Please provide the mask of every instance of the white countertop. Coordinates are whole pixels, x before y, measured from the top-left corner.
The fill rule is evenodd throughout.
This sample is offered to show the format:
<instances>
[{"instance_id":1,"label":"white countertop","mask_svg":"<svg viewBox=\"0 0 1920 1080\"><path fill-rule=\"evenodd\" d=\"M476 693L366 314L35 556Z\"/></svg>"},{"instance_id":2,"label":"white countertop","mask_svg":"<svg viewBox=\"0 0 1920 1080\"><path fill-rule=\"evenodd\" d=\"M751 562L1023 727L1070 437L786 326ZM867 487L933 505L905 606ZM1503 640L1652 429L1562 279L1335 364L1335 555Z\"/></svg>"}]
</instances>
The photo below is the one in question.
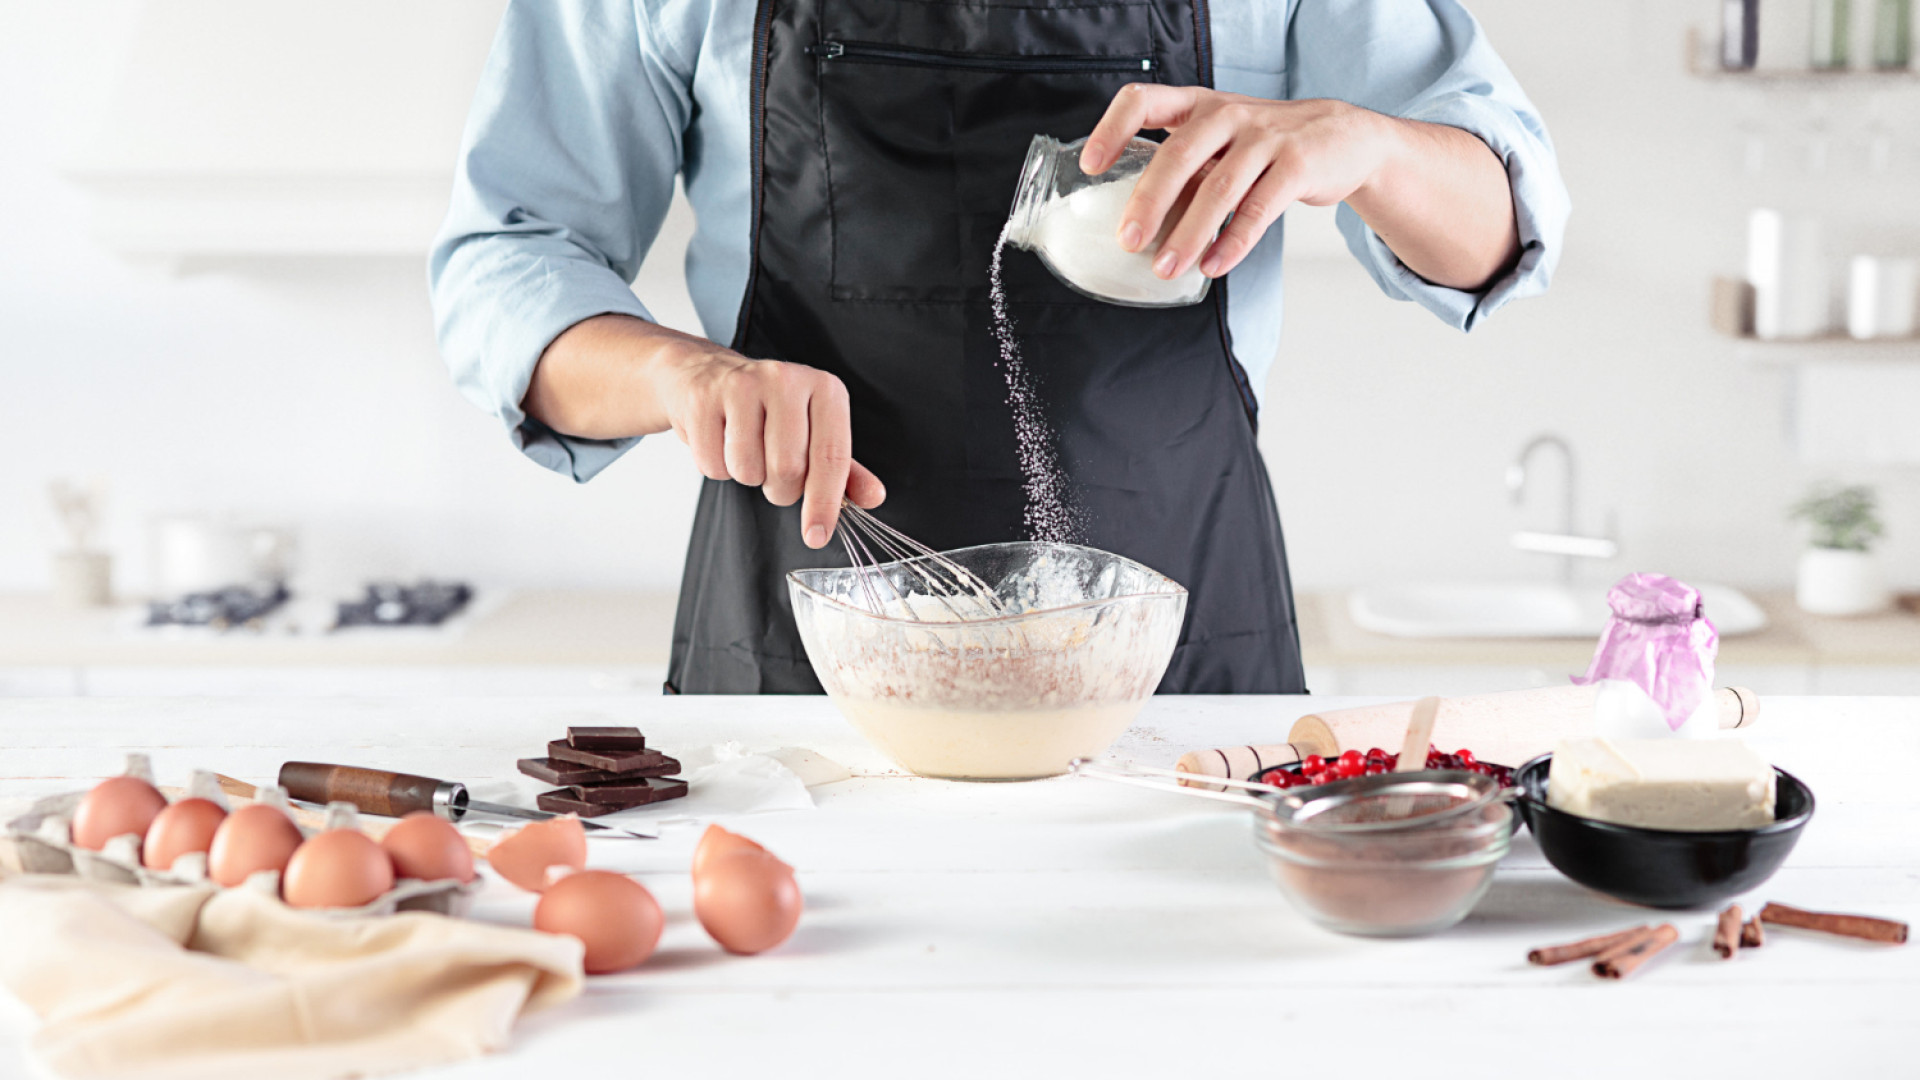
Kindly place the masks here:
<instances>
[{"instance_id":1,"label":"white countertop","mask_svg":"<svg viewBox=\"0 0 1920 1080\"><path fill-rule=\"evenodd\" d=\"M583 999L523 1020L507 1053L425 1075L470 1078L580 1075L745 1076L1162 1076L1227 1069L1281 1077L1324 1066L1341 1075L1473 1076L1536 1068L1557 1077L1886 1075L1914 1067L1912 1003L1920 986L1920 951L1776 931L1765 948L1723 963L1705 945L1714 913L1649 913L1585 891L1552 871L1523 832L1487 897L1465 923L1437 937L1396 942L1347 938L1318 929L1285 905L1251 845L1246 812L1171 795L1070 778L1018 784L947 783L900 775L865 746L824 699L641 697L586 699L0 699L0 801L73 788L116 770L126 749L151 751L163 782L197 765L264 781L292 756L389 767L493 786L512 776L513 762L588 713L639 726L669 752L736 738L754 747L809 746L855 769L856 779L814 789L818 809L750 818L734 823L796 866L810 906L793 941L761 958L726 957L692 922L686 866L696 830L672 830L660 842L596 841L592 863L639 874L670 917L659 954L638 972L593 979ZM1817 814L1783 871L1747 898L1914 920L1920 916L1920 810L1909 762L1920 748L1920 699L1771 698L1752 738L1757 750L1806 781L1820 799ZM1155 698L1115 754L1165 764L1187 748L1274 739L1301 712L1340 705L1334 698ZM1682 943L1622 984L1602 984L1576 966L1529 968L1525 950L1665 917L1682 929ZM0 1076L23 1075L29 1017L0 992ZM477 915L523 924L532 899L493 881Z\"/></svg>"},{"instance_id":2,"label":"white countertop","mask_svg":"<svg viewBox=\"0 0 1920 1080\"><path fill-rule=\"evenodd\" d=\"M0 667L98 667L166 665L178 668L280 666L358 667L496 665L579 665L617 668L666 664L677 597L670 593L604 589L499 591L482 587L475 609L448 628L364 629L329 634L311 617L300 634L139 629L144 610L131 607L80 609L62 607L43 594L0 593ZM1348 665L1529 665L1563 671L1582 671L1593 654L1593 639L1399 639L1363 630L1351 621L1344 594L1302 594L1296 596L1304 660L1309 667ZM1824 618L1801 613L1787 594L1763 591L1754 595L1771 622L1761 633L1721 640L1722 664L1833 664L1912 667L1920 664L1920 614L1904 609L1864 618Z\"/></svg>"}]
</instances>

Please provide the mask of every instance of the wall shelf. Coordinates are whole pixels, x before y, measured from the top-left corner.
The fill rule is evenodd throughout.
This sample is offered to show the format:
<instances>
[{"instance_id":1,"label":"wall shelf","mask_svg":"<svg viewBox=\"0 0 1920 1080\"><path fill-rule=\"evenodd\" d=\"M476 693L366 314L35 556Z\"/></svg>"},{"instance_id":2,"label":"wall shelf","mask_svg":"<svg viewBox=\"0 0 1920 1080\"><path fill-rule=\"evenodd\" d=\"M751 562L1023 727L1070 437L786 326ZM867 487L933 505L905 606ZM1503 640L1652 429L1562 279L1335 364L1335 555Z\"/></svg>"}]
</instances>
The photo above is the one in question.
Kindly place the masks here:
<instances>
[{"instance_id":1,"label":"wall shelf","mask_svg":"<svg viewBox=\"0 0 1920 1080\"><path fill-rule=\"evenodd\" d=\"M1779 90L1828 90L1853 92L1906 91L1920 88L1920 69L1911 66L1899 69L1855 68L1829 70L1806 68L1774 68L1734 71L1719 67L1718 52L1711 38L1697 27L1688 27L1685 43L1685 67L1691 77L1711 83Z\"/></svg>"},{"instance_id":2,"label":"wall shelf","mask_svg":"<svg viewBox=\"0 0 1920 1080\"><path fill-rule=\"evenodd\" d=\"M1861 341L1840 332L1809 339L1761 339L1757 337L1720 335L1734 342L1739 356L1744 360L1770 364L1812 364L1836 362L1863 363L1895 363L1920 361L1920 337L1876 339Z\"/></svg>"},{"instance_id":3,"label":"wall shelf","mask_svg":"<svg viewBox=\"0 0 1920 1080\"><path fill-rule=\"evenodd\" d=\"M1910 69L1887 71L1853 69L1832 71L1787 69L1736 71L1697 67L1688 72L1695 78L1718 84L1742 84L1770 89L1786 89L1871 91L1920 89L1920 73Z\"/></svg>"}]
</instances>

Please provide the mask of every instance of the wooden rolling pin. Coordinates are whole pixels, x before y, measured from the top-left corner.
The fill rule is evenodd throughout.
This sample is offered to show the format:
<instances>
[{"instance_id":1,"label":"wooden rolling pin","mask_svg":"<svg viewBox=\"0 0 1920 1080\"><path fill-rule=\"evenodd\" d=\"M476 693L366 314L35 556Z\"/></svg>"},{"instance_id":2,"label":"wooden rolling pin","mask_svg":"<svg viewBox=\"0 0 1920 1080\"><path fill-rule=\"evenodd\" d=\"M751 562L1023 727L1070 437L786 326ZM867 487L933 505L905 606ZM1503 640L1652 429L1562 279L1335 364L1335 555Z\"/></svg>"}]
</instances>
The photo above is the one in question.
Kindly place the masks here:
<instances>
[{"instance_id":1,"label":"wooden rolling pin","mask_svg":"<svg viewBox=\"0 0 1920 1080\"><path fill-rule=\"evenodd\" d=\"M1596 685L1566 686L1443 699L1432 739L1445 752L1467 747L1482 760L1515 767L1552 749L1560 740L1592 731ZM1415 702L1407 701L1305 715L1295 722L1284 743L1191 751L1178 760L1177 769L1199 775L1244 779L1265 768L1297 761L1312 753L1331 757L1349 749L1391 748L1399 745ZM1724 687L1713 694L1721 729L1749 728L1758 718L1760 702L1752 690Z\"/></svg>"}]
</instances>

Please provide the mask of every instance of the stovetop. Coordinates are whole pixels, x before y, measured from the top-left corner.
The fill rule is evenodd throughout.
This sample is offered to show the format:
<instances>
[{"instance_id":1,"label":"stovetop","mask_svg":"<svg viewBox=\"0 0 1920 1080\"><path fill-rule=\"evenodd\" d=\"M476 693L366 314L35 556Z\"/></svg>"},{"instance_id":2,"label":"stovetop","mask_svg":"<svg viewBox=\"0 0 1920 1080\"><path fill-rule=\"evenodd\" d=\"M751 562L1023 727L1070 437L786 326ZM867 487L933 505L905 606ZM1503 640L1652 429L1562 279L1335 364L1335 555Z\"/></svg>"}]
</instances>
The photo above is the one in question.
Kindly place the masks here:
<instances>
[{"instance_id":1,"label":"stovetop","mask_svg":"<svg viewBox=\"0 0 1920 1080\"><path fill-rule=\"evenodd\" d=\"M290 601L292 595L283 583L277 583L269 589L241 586L234 586L208 592L190 594L173 600L150 602L146 625L150 627L173 626L205 627L222 630L236 628L262 630L265 618Z\"/></svg>"},{"instance_id":2,"label":"stovetop","mask_svg":"<svg viewBox=\"0 0 1920 1080\"><path fill-rule=\"evenodd\" d=\"M466 608L473 598L473 588L465 583L422 580L416 583L376 582L368 585L363 599L339 602L334 629L362 627L439 626Z\"/></svg>"}]
</instances>

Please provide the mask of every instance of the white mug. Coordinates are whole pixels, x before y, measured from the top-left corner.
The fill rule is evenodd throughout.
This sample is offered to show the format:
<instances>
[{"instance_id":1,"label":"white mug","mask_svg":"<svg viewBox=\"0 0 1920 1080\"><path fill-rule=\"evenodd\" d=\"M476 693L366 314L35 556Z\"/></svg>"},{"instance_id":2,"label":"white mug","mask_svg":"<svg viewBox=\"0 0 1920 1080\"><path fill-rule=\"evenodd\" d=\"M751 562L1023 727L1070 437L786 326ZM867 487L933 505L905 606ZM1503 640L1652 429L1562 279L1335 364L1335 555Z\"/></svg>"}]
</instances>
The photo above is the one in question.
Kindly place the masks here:
<instances>
[{"instance_id":1,"label":"white mug","mask_svg":"<svg viewBox=\"0 0 1920 1080\"><path fill-rule=\"evenodd\" d=\"M269 587L288 578L295 543L292 532L284 528L243 524L222 516L189 514L156 518L150 528L154 596L169 599L231 587Z\"/></svg>"}]
</instances>

